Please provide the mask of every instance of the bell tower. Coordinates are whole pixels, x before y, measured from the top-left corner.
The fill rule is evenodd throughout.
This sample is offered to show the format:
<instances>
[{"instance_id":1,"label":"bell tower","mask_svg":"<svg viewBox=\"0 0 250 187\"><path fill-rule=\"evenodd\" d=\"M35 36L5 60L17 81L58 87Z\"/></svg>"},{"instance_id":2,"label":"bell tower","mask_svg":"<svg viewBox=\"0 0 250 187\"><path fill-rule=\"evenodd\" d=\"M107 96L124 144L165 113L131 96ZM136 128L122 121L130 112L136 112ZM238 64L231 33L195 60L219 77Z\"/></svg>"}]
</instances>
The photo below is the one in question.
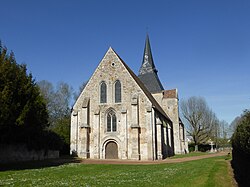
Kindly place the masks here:
<instances>
[{"instance_id":1,"label":"bell tower","mask_svg":"<svg viewBox=\"0 0 250 187\"><path fill-rule=\"evenodd\" d=\"M146 87L151 93L157 93L163 91L164 89L161 83L157 74L158 71L156 70L153 59L151 50L149 38L148 33L146 37L146 38L144 51L142 64L140 68L138 77L143 83Z\"/></svg>"}]
</instances>

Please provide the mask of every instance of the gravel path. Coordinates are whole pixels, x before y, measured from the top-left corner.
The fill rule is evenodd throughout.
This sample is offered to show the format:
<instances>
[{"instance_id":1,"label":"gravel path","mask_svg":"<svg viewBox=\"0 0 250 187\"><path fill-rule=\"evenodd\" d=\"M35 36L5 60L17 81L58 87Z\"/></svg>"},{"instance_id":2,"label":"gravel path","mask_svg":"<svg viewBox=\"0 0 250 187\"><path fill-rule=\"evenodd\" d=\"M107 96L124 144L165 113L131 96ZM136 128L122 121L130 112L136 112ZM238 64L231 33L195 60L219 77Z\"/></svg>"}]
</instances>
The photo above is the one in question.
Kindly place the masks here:
<instances>
[{"instance_id":1,"label":"gravel path","mask_svg":"<svg viewBox=\"0 0 250 187\"><path fill-rule=\"evenodd\" d=\"M85 159L81 161L81 163L86 164L133 164L137 165L142 164L148 165L151 164L155 164L172 163L177 163L190 161L194 160L198 160L206 158L214 157L219 156L225 156L229 153L227 152L220 152L218 153L213 153L206 155L196 156L180 158L168 158L163 160L151 161L147 161L129 160L114 160L116 159L111 160L105 159L101 160L95 159Z\"/></svg>"}]
</instances>

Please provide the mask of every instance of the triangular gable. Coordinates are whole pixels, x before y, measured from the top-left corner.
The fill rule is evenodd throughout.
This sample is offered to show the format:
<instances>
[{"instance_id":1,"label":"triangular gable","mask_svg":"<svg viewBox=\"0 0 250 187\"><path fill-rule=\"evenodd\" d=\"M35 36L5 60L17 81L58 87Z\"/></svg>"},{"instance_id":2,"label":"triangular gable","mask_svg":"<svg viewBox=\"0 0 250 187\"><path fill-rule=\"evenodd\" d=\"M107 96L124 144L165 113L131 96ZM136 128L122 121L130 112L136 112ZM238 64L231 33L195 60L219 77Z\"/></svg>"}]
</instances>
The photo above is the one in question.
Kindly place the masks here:
<instances>
[{"instance_id":1,"label":"triangular gable","mask_svg":"<svg viewBox=\"0 0 250 187\"><path fill-rule=\"evenodd\" d=\"M94 72L91 76L89 80L88 79L87 83L82 91L76 100L73 106L74 109L75 107L78 103L80 99L84 93L91 81L94 76L95 76L96 72L101 65L101 64L103 60L104 58L105 60L106 55L111 51L113 51L111 47L109 47L109 48L100 62L96 68Z\"/></svg>"},{"instance_id":2,"label":"triangular gable","mask_svg":"<svg viewBox=\"0 0 250 187\"><path fill-rule=\"evenodd\" d=\"M164 116L168 120L171 122L170 118L167 115L154 98L144 85L139 79L127 65L119 56L114 50L110 47L102 59L92 75L85 87L78 98L74 106L75 109L75 105L81 105L81 104L77 102L81 100L80 99L83 95L86 89L88 89L88 85L91 83L92 79L95 75L97 70L99 69L102 64L102 63L106 57L107 54L112 53L115 55L124 67L132 78L133 78L136 83L141 89L150 101L151 102L153 106L152 107L154 108Z\"/></svg>"}]
</instances>

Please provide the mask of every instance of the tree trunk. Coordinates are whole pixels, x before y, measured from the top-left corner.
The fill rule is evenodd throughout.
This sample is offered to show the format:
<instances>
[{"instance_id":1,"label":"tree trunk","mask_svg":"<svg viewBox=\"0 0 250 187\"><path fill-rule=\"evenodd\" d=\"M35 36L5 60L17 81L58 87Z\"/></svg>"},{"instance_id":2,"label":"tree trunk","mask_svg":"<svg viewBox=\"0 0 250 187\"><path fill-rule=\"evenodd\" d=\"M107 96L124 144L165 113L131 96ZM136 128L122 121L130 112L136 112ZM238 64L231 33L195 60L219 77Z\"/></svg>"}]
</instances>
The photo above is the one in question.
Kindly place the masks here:
<instances>
[{"instance_id":1,"label":"tree trunk","mask_svg":"<svg viewBox=\"0 0 250 187\"><path fill-rule=\"evenodd\" d=\"M195 152L199 151L198 150L198 145L195 145Z\"/></svg>"}]
</instances>

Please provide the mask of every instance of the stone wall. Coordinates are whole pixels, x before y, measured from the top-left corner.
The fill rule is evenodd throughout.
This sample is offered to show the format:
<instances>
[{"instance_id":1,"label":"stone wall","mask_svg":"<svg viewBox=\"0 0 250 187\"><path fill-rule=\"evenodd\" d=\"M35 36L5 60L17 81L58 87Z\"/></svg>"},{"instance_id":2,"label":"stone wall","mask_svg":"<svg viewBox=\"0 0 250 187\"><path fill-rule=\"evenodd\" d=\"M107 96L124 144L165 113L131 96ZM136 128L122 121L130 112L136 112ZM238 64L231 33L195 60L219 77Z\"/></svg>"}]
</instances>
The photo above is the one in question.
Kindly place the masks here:
<instances>
[{"instance_id":1,"label":"stone wall","mask_svg":"<svg viewBox=\"0 0 250 187\"><path fill-rule=\"evenodd\" d=\"M59 151L57 150L28 150L26 146L22 144L18 145L2 145L1 143L0 148L0 163L4 163L22 161L41 160L52 158L59 158Z\"/></svg>"},{"instance_id":2,"label":"stone wall","mask_svg":"<svg viewBox=\"0 0 250 187\"><path fill-rule=\"evenodd\" d=\"M105 159L105 146L110 141L116 142L118 146L118 159L133 159L152 160L152 146L148 146L148 145L152 138L152 131L150 126L151 120L151 110L150 112L146 110L146 106L151 105L149 100L121 62L119 58L115 55L113 51L109 50L95 71L75 105L73 109L71 120L71 153L76 152L79 157L86 158ZM112 110L116 113L117 121L117 132L107 132L106 125L106 117L109 110ZM115 103L114 98L114 84L118 79L121 83L121 91L122 99L120 103ZM100 103L100 82L105 82L107 86L107 103ZM86 106L84 105L86 98L89 98L89 102Z\"/></svg>"},{"instance_id":3,"label":"stone wall","mask_svg":"<svg viewBox=\"0 0 250 187\"><path fill-rule=\"evenodd\" d=\"M168 142L170 135L170 131L167 127L165 118L161 119L161 114L153 108L152 99L150 99L140 83L138 83L136 77L114 52L111 48L110 48L100 63L73 107L71 118L71 154L75 154L82 158L105 159L111 159L106 154L108 145L111 143L118 146L113 150L119 150L115 159L148 160L155 160L165 158L172 155L170 149L174 146ZM107 117L110 111L114 112L116 119L117 129L114 131L107 130ZM121 101L115 103L115 84L119 79L121 86ZM104 102L100 102L101 84L106 83L106 90L107 100ZM156 125L156 115L159 119ZM163 128L163 123L165 124Z\"/></svg>"},{"instance_id":4,"label":"stone wall","mask_svg":"<svg viewBox=\"0 0 250 187\"><path fill-rule=\"evenodd\" d=\"M188 146L185 137L185 131L184 126L180 125L179 116L179 104L177 92L177 89L172 89L174 90L165 90L164 92L158 93L153 94L153 96L161 106L166 113L170 118L173 124L174 142L174 149L175 154L180 154L187 153L188 151Z\"/></svg>"}]
</instances>

